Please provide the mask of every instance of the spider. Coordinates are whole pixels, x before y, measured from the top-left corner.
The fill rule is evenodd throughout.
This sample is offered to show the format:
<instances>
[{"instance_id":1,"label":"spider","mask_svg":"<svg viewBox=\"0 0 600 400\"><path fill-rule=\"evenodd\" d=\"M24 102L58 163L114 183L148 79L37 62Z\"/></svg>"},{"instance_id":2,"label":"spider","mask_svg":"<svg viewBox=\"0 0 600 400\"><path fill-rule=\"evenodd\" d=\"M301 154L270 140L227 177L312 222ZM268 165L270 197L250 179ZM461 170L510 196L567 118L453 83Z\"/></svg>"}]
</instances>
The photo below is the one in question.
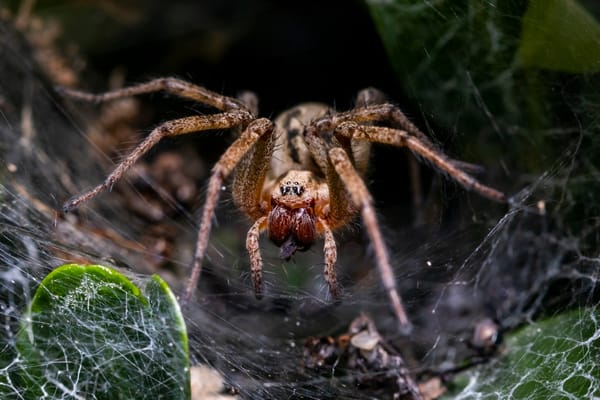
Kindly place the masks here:
<instances>
[{"instance_id":1,"label":"spider","mask_svg":"<svg viewBox=\"0 0 600 400\"><path fill-rule=\"evenodd\" d=\"M226 150L212 169L200 222L191 274L182 300L189 301L197 285L207 247L213 217L224 180L232 176L232 195L235 205L253 221L247 234L246 245L249 254L252 279L256 298L262 297L262 260L258 238L264 231L273 243L280 248L280 257L288 261L296 252L309 249L319 238L323 238L324 273L332 298L339 299L340 295L336 274L337 250L333 232L349 224L359 213L370 239L383 285L401 329L406 330L410 324L397 288L393 271L376 215L372 197L363 180L369 161L371 142L409 148L418 157L427 161L464 187L492 200L505 202L504 194L479 182L467 173L469 164L450 159L395 106L385 102L384 94L373 88L361 90L356 99L356 107L350 111L337 113L325 105L317 103L301 104L285 112L274 121L257 117L257 98L248 91L236 98L228 97L176 78L159 78L148 82L100 94L62 88L62 92L70 97L87 101L102 102L142 94L162 91L213 107L218 113L190 116L165 122L157 127L121 161L103 183L68 200L63 207L66 213L112 187L134 163L163 138L202 131L236 129L238 137Z\"/></svg>"}]
</instances>

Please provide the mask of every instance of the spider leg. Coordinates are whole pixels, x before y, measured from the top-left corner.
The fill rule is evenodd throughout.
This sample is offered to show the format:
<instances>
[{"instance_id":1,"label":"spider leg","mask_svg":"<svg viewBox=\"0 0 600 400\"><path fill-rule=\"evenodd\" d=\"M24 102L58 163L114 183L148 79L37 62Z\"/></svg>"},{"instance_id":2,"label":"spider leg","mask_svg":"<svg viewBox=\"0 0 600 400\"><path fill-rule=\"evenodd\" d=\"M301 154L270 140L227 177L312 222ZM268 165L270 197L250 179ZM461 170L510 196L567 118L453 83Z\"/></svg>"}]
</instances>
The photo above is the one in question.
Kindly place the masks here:
<instances>
[{"instance_id":1,"label":"spider leg","mask_svg":"<svg viewBox=\"0 0 600 400\"><path fill-rule=\"evenodd\" d=\"M260 253L259 240L260 233L266 230L268 205L263 198L263 188L275 142L273 138L274 127L272 125L270 130L257 139L253 146L246 151L239 161L233 177L232 188L233 201L237 208L246 213L255 222L247 234L246 245L250 258L252 278L256 298L262 298L262 258Z\"/></svg>"},{"instance_id":2,"label":"spider leg","mask_svg":"<svg viewBox=\"0 0 600 400\"><path fill-rule=\"evenodd\" d=\"M192 267L192 271L184 295L184 302L189 301L196 286L201 272L202 263L206 250L214 213L222 187L223 180L228 177L240 161L257 142L266 135L270 135L274 128L272 122L267 119L262 118L251 122L238 138L225 152L214 166L212 170L208 186L206 198L198 232L195 254ZM256 229L260 233L260 223Z\"/></svg>"},{"instance_id":3,"label":"spider leg","mask_svg":"<svg viewBox=\"0 0 600 400\"><path fill-rule=\"evenodd\" d=\"M267 225L267 217L265 216L258 218L247 233L246 247L250 256L252 278L255 291L255 295L258 299L262 298L262 259L260 251L259 240L260 233L266 229Z\"/></svg>"},{"instance_id":4,"label":"spider leg","mask_svg":"<svg viewBox=\"0 0 600 400\"><path fill-rule=\"evenodd\" d=\"M319 133L333 131L334 127L330 115L316 120L305 127L304 138L306 144L314 160L325 176L329 190L330 201L329 204L329 228L333 230L348 223L352 219L356 212L355 207L345 194L346 188L339 175L331 166L328 155L328 150L333 146L341 146L335 138L331 138L336 142L329 141ZM350 140L346 140L345 147L346 151L352 152Z\"/></svg>"},{"instance_id":5,"label":"spider leg","mask_svg":"<svg viewBox=\"0 0 600 400\"><path fill-rule=\"evenodd\" d=\"M329 291L334 299L339 299L340 297L335 266L337 259L337 248L333 234L333 233L329 227L324 221L320 221L324 235L324 256L325 264L324 275L329 287Z\"/></svg>"},{"instance_id":6,"label":"spider leg","mask_svg":"<svg viewBox=\"0 0 600 400\"><path fill-rule=\"evenodd\" d=\"M417 155L430 162L442 171L447 173L450 177L461 185L466 189L475 191L484 197L496 201L502 202L507 201L503 193L481 183L461 169L462 163L449 158L442 152L432 145L428 141L424 141L419 137L402 130L377 126L365 126L352 122L345 122L338 125L335 132L340 135L349 138L359 140L365 140L402 147L407 147Z\"/></svg>"},{"instance_id":7,"label":"spider leg","mask_svg":"<svg viewBox=\"0 0 600 400\"><path fill-rule=\"evenodd\" d=\"M242 111L233 111L228 113L200 116L193 116L165 122L157 127L136 147L131 152L113 171L105 180L104 182L89 190L76 196L68 201L63 206L63 211L68 212L93 198L104 191L110 189L123 175L128 170L133 166L133 164L164 137L183 135L199 131L215 129L227 129L247 122L252 118L248 112Z\"/></svg>"},{"instance_id":8,"label":"spider leg","mask_svg":"<svg viewBox=\"0 0 600 400\"><path fill-rule=\"evenodd\" d=\"M241 159L234 175L232 185L232 192L234 203L239 209L247 214L252 220L256 220L264 215L267 208L263 198L263 188L266 176L270 166L270 160L273 152L275 141L273 137L274 133L269 135L263 135L247 153Z\"/></svg>"},{"instance_id":9,"label":"spider leg","mask_svg":"<svg viewBox=\"0 0 600 400\"><path fill-rule=\"evenodd\" d=\"M337 114L331 118L335 127L344 122L351 122L362 123L388 121L403 130L408 134L417 138L427 146L433 148L438 148L417 126L413 124L399 108L389 103L383 104L374 104Z\"/></svg>"},{"instance_id":10,"label":"spider leg","mask_svg":"<svg viewBox=\"0 0 600 400\"><path fill-rule=\"evenodd\" d=\"M188 82L176 78L169 77L155 79L147 82L99 94L93 94L81 91L63 87L58 87L57 90L61 93L73 98L93 102L104 102L116 99L160 91L164 91L175 95L209 105L221 111L242 110L247 110L249 109L242 101L231 98L206 89Z\"/></svg>"},{"instance_id":11,"label":"spider leg","mask_svg":"<svg viewBox=\"0 0 600 400\"><path fill-rule=\"evenodd\" d=\"M318 221L320 229L324 236L324 273L332 298L336 299L340 297L335 266L337 259L337 248L333 234L333 230L348 223L353 218L357 211L356 207L346 194L346 185L332 166L328 154L328 150L333 144L319 133L333 131L329 115L311 123L305 127L304 140L314 160L326 177L329 194L329 209L327 222L322 219ZM352 143L347 139L343 151L353 152ZM336 140L334 145L340 145Z\"/></svg>"},{"instance_id":12,"label":"spider leg","mask_svg":"<svg viewBox=\"0 0 600 400\"><path fill-rule=\"evenodd\" d=\"M383 285L392 304L393 310L399 322L401 331L405 331L409 330L411 325L409 321L397 289L393 272L385 245L374 210L372 198L364 182L355 169L347 153L342 148L334 147L328 151L329 157L334 168L342 180L351 199L355 206L360 209L361 215L368 234L372 243Z\"/></svg>"}]
</instances>

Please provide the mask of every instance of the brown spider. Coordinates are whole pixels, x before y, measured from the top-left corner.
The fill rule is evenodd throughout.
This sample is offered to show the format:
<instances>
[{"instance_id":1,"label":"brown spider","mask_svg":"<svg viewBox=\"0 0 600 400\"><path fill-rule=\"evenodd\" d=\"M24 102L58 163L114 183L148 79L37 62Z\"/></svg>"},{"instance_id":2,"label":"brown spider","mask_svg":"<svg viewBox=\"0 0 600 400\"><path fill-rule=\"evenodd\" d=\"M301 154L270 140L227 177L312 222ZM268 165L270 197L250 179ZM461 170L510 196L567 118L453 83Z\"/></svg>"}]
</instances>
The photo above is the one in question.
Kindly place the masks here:
<instances>
[{"instance_id":1,"label":"brown spider","mask_svg":"<svg viewBox=\"0 0 600 400\"><path fill-rule=\"evenodd\" d=\"M401 328L409 328L409 322L396 287L395 279L373 205L373 200L363 180L368 165L371 142L407 147L418 156L445 172L464 187L496 201L505 201L501 192L482 184L465 172L467 164L447 158L396 106L383 102L383 95L375 89L365 89L358 94L355 109L338 114L323 104L311 103L299 105L284 113L273 122L265 118L257 118L257 99L247 92L236 100L175 78L161 78L134 86L96 95L69 89L61 89L66 95L83 100L101 102L150 92L163 91L214 107L220 113L191 116L165 122L158 126L120 163L104 182L66 202L63 210L71 210L113 186L133 164L162 138L209 130L238 129L239 135L213 167L199 228L191 275L184 296L185 301L190 299L198 281L209 237L213 215L224 180L233 174L232 188L234 203L254 221L247 234L246 246L250 256L252 278L256 297L262 297L262 260L259 245L259 236L263 231L280 249L280 257L287 260L297 251L307 250L320 236L324 238L324 274L333 298L339 298L335 267L337 252L333 232L346 225L359 213L372 243L380 275ZM381 122L391 127L375 125Z\"/></svg>"}]
</instances>

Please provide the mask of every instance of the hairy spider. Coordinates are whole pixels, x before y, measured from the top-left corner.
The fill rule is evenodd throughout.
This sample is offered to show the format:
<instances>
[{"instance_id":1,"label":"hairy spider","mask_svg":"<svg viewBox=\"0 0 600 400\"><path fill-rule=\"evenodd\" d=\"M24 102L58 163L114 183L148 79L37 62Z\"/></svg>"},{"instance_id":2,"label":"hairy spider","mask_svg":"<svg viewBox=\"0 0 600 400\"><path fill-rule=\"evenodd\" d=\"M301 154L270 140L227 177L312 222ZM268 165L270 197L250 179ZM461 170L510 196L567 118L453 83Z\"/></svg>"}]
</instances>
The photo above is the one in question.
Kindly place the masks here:
<instances>
[{"instance_id":1,"label":"hairy spider","mask_svg":"<svg viewBox=\"0 0 600 400\"><path fill-rule=\"evenodd\" d=\"M163 91L211 106L220 111L214 114L190 116L165 122L158 126L119 164L103 183L71 199L64 204L64 211L71 210L113 186L133 164L162 138L209 130L237 129L239 134L212 169L204 207L201 217L191 275L184 294L185 302L190 299L197 284L206 250L214 212L224 179L233 176L232 192L235 205L253 221L247 235L246 246L250 256L251 272L256 297L262 297L262 260L259 245L259 236L263 231L280 249L280 257L287 260L297 251L307 250L321 236L324 240L324 274L333 298L340 298L335 268L337 253L333 232L349 223L356 215L360 214L372 244L381 279L401 328L408 328L409 322L396 287L395 279L373 205L373 200L363 180L368 165L371 142L409 148L415 154L441 170L464 187L495 201L505 201L501 192L480 183L466 172L468 164L450 159L441 151L395 106L384 102L383 94L374 89L365 89L358 94L355 108L346 112L337 113L324 105L316 103L301 104L285 112L273 122L265 118L257 118L257 100L252 94L246 93L234 99L175 78L160 78L149 82L100 94L92 94L69 89L61 89L68 96L83 100L101 102L150 92Z\"/></svg>"}]
</instances>

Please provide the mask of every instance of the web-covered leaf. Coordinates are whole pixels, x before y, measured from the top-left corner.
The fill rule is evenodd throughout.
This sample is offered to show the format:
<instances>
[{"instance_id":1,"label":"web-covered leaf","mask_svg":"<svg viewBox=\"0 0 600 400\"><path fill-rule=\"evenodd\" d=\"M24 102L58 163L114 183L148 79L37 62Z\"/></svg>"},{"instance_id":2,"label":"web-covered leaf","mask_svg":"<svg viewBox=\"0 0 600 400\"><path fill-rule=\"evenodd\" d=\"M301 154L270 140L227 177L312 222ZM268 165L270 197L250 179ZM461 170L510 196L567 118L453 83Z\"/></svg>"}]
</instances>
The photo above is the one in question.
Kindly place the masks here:
<instances>
[{"instance_id":1,"label":"web-covered leaf","mask_svg":"<svg viewBox=\"0 0 600 400\"><path fill-rule=\"evenodd\" d=\"M95 265L85 266L71 264L57 268L42 281L34 296L27 313L23 316L20 332L17 340L18 360L12 368L10 379L16 383L19 393L27 398L42 397L55 399L84 397L97 399L168 398L189 398L189 367L185 329L177 303L165 283L157 276L153 276L142 291L121 274L109 268Z\"/></svg>"},{"instance_id":2,"label":"web-covered leaf","mask_svg":"<svg viewBox=\"0 0 600 400\"><path fill-rule=\"evenodd\" d=\"M457 378L465 384L462 390L454 392L445 398L460 399L505 399L509 398L524 399L592 399L600 396L600 330L598 329L599 317L598 309L582 308L533 323L507 335L502 356L478 369Z\"/></svg>"}]
</instances>

